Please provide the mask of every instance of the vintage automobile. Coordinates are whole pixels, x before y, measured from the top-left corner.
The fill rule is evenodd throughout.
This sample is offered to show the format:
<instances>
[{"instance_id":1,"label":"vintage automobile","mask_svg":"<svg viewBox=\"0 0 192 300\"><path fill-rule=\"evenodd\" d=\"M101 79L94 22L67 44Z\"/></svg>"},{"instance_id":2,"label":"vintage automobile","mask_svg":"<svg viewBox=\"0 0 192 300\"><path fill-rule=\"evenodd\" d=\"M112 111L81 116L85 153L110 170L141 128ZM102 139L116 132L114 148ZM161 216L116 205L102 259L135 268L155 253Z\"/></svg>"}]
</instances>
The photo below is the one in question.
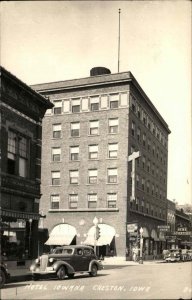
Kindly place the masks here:
<instances>
[{"instance_id":1,"label":"vintage automobile","mask_svg":"<svg viewBox=\"0 0 192 300\"><path fill-rule=\"evenodd\" d=\"M170 252L166 255L165 260L167 262L176 262L181 261L181 254L179 250L175 249L172 249L168 251Z\"/></svg>"},{"instance_id":2,"label":"vintage automobile","mask_svg":"<svg viewBox=\"0 0 192 300\"><path fill-rule=\"evenodd\" d=\"M59 280L64 280L66 276L73 279L74 274L79 273L88 273L92 276L97 276L97 271L103 269L101 261L97 259L97 257L94 252L93 248L89 246L75 245L68 246L63 246L55 248L50 254L44 254L37 258L32 264L30 268L32 275L33 280L37 280L44 276L42 275L51 276L57 276Z\"/></svg>"},{"instance_id":3,"label":"vintage automobile","mask_svg":"<svg viewBox=\"0 0 192 300\"><path fill-rule=\"evenodd\" d=\"M7 270L7 266L1 259L0 266L0 289L3 288L4 284L10 279L10 275L8 269Z\"/></svg>"}]
</instances>

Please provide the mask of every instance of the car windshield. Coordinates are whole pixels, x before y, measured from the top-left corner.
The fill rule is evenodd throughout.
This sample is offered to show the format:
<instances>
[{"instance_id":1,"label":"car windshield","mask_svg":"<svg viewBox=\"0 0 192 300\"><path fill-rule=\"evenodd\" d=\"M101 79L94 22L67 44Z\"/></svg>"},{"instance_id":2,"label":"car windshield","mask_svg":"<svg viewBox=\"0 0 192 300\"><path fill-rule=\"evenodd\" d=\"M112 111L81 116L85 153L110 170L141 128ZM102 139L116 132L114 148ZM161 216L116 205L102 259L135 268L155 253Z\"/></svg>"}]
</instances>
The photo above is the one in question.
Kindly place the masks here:
<instances>
[{"instance_id":1,"label":"car windshield","mask_svg":"<svg viewBox=\"0 0 192 300\"><path fill-rule=\"evenodd\" d=\"M53 250L54 255L55 254L70 255L73 253L73 249L71 248L57 248Z\"/></svg>"}]
</instances>

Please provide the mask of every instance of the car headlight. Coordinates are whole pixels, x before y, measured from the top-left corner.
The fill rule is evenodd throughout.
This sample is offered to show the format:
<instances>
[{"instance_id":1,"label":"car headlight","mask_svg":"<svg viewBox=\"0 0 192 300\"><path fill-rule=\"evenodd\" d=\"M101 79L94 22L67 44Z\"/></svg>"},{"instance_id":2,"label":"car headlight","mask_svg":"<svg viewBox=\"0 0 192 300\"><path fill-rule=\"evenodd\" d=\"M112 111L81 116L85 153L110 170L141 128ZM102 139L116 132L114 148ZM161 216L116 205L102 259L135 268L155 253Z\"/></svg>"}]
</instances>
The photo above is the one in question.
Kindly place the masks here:
<instances>
[{"instance_id":1,"label":"car headlight","mask_svg":"<svg viewBox=\"0 0 192 300\"><path fill-rule=\"evenodd\" d=\"M49 258L49 262L52 263L54 260L54 258Z\"/></svg>"},{"instance_id":2,"label":"car headlight","mask_svg":"<svg viewBox=\"0 0 192 300\"><path fill-rule=\"evenodd\" d=\"M38 257L35 261L35 263L39 263L40 261L40 259Z\"/></svg>"}]
</instances>

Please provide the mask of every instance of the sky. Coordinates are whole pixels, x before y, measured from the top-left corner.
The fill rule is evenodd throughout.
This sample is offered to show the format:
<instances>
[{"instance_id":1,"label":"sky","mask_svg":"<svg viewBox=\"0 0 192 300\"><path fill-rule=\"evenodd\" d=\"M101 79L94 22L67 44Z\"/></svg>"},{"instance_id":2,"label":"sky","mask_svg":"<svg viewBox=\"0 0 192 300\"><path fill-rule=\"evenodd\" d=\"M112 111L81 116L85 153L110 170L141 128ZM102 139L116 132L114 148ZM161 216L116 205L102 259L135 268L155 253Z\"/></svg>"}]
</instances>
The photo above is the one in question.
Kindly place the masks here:
<instances>
[{"instance_id":1,"label":"sky","mask_svg":"<svg viewBox=\"0 0 192 300\"><path fill-rule=\"evenodd\" d=\"M1 1L1 29L0 33L1 43L1 65L28 85L79 78L89 77L91 67L102 66L109 68L113 74L118 72L118 56L119 8L121 9L120 20L120 72L131 71L136 79L168 125L171 132L169 136L168 165L168 188L167 199L175 201L179 204L192 203L191 172L192 168L191 159L191 137L192 133L191 128L191 1L170 1L131 1Z\"/></svg>"}]
</instances>

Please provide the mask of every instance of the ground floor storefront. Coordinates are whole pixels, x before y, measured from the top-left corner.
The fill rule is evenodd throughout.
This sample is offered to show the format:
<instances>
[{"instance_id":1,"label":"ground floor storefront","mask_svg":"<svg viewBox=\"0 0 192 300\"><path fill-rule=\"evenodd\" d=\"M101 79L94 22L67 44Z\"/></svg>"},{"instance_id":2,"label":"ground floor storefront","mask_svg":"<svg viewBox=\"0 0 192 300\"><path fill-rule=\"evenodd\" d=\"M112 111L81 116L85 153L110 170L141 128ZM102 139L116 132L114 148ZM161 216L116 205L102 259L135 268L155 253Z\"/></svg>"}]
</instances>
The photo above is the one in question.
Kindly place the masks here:
<instances>
[{"instance_id":1,"label":"ground floor storefront","mask_svg":"<svg viewBox=\"0 0 192 300\"><path fill-rule=\"evenodd\" d=\"M18 266L26 266L26 261L36 257L37 253L37 245L38 243L36 237L37 237L38 229L39 214L35 213L30 213L32 212L26 213L17 211L2 209L1 212L1 227L0 231L1 247L1 254L5 260L9 261L13 261Z\"/></svg>"}]
</instances>

